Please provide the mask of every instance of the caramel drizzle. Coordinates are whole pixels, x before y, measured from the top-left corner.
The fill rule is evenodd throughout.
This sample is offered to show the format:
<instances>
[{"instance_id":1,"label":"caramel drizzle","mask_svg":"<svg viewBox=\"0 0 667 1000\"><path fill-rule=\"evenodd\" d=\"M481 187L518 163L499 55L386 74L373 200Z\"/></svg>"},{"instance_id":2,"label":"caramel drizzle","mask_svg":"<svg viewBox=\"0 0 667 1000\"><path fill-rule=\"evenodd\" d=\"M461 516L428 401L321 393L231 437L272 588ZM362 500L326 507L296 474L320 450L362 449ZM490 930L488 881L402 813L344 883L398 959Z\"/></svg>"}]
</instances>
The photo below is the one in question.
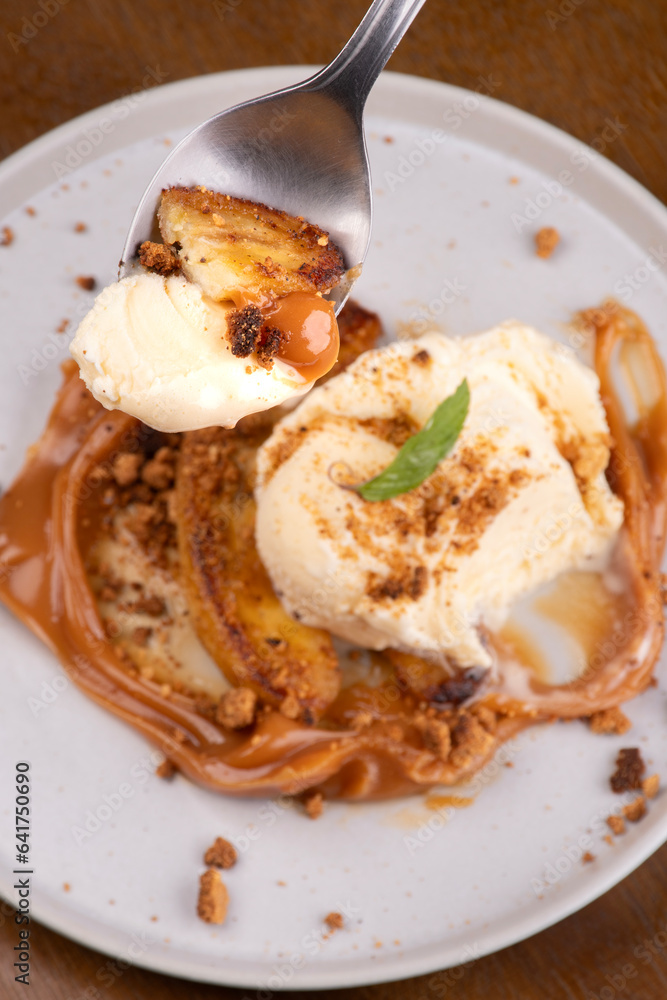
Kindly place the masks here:
<instances>
[{"instance_id":1,"label":"caramel drizzle","mask_svg":"<svg viewBox=\"0 0 667 1000\"><path fill-rule=\"evenodd\" d=\"M330 796L374 798L398 795L419 787L465 780L483 765L499 744L539 718L586 715L634 696L648 684L663 638L663 616L658 574L667 520L667 383L662 362L645 327L634 314L616 305L608 305L581 315L595 334L595 364L614 444L608 477L627 510L617 553L627 572L629 601L642 626L615 655L571 684L551 687L532 676L526 697L520 702L500 687L486 692L483 701L501 713L492 748L458 768L424 750L421 737L410 720L417 702L393 680L372 690L360 683L342 692L327 714L329 729L311 727L274 713L259 718L254 730L260 741L226 731L197 712L193 697L175 692L165 701L157 686L128 671L107 638L85 570L79 515L94 487L94 469L141 431L139 422L121 413L104 411L83 388L72 361L64 365L65 380L43 435L13 486L0 500L0 599L55 652L80 688L160 746L179 769L196 781L227 793L268 795L280 791L294 794L316 784ZM630 428L612 381L611 362L616 345L629 342L645 352L660 386L656 401L641 408L637 426ZM376 722L360 732L348 727L351 715L370 706Z\"/></svg>"}]
</instances>

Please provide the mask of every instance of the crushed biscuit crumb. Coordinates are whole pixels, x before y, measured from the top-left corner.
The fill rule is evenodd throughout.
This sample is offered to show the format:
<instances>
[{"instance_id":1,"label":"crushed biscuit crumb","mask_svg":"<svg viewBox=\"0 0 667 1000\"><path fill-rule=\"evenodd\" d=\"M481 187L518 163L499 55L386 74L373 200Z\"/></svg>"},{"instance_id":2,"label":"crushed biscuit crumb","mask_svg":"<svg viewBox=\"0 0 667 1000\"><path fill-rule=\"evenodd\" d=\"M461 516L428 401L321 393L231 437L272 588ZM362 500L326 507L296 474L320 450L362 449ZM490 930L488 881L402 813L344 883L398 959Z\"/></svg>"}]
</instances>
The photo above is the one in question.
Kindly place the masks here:
<instances>
[{"instance_id":1,"label":"crushed biscuit crumb","mask_svg":"<svg viewBox=\"0 0 667 1000\"><path fill-rule=\"evenodd\" d=\"M156 491L166 490L171 486L175 479L174 454L171 448L160 448L154 457L145 463L141 471L141 480Z\"/></svg>"},{"instance_id":2,"label":"crushed biscuit crumb","mask_svg":"<svg viewBox=\"0 0 667 1000\"><path fill-rule=\"evenodd\" d=\"M128 520L127 526L136 536L139 541L148 541L155 521L156 511L154 506L146 503L138 502L133 504L130 518Z\"/></svg>"},{"instance_id":3,"label":"crushed biscuit crumb","mask_svg":"<svg viewBox=\"0 0 667 1000\"><path fill-rule=\"evenodd\" d=\"M470 765L475 758L482 756L489 752L494 742L494 738L475 717L468 713L462 713L451 732L453 748L450 754L450 761L454 767L463 769Z\"/></svg>"},{"instance_id":4,"label":"crushed biscuit crumb","mask_svg":"<svg viewBox=\"0 0 667 1000\"><path fill-rule=\"evenodd\" d=\"M582 857L582 862L586 864L595 861L595 856L590 851L586 851Z\"/></svg>"},{"instance_id":5,"label":"crushed biscuit crumb","mask_svg":"<svg viewBox=\"0 0 667 1000\"><path fill-rule=\"evenodd\" d=\"M228 869L234 866L238 859L237 851L233 845L227 839L218 836L213 843L206 851L204 855L204 863L208 866L212 866L224 869Z\"/></svg>"},{"instance_id":6,"label":"crushed biscuit crumb","mask_svg":"<svg viewBox=\"0 0 667 1000\"><path fill-rule=\"evenodd\" d=\"M647 810L646 804L646 800L642 794L623 808L623 814L628 821L635 823L642 819Z\"/></svg>"},{"instance_id":7,"label":"crushed biscuit crumb","mask_svg":"<svg viewBox=\"0 0 667 1000\"><path fill-rule=\"evenodd\" d=\"M165 277L181 271L181 262L170 246L149 241L144 241L139 248L139 260L142 266L152 272Z\"/></svg>"},{"instance_id":8,"label":"crushed biscuit crumb","mask_svg":"<svg viewBox=\"0 0 667 1000\"><path fill-rule=\"evenodd\" d=\"M276 328L271 328L264 326L261 331L260 339L256 346L256 351L257 363L262 367L268 370L272 370L275 358L283 344L287 342L288 336L282 331Z\"/></svg>"},{"instance_id":9,"label":"crushed biscuit crumb","mask_svg":"<svg viewBox=\"0 0 667 1000\"><path fill-rule=\"evenodd\" d=\"M497 713L487 706L481 703L477 703L471 707L470 712L488 732L494 732L497 727Z\"/></svg>"},{"instance_id":10,"label":"crushed biscuit crumb","mask_svg":"<svg viewBox=\"0 0 667 1000\"><path fill-rule=\"evenodd\" d=\"M210 868L200 876L200 885L197 906L197 914L204 922L218 924L222 924L226 918L229 900L228 891L217 870Z\"/></svg>"},{"instance_id":11,"label":"crushed biscuit crumb","mask_svg":"<svg viewBox=\"0 0 667 1000\"><path fill-rule=\"evenodd\" d=\"M154 617L159 617L163 615L166 609L165 603L163 599L155 595L140 596L140 598L129 606L129 610L138 613L142 613Z\"/></svg>"},{"instance_id":12,"label":"crushed biscuit crumb","mask_svg":"<svg viewBox=\"0 0 667 1000\"><path fill-rule=\"evenodd\" d=\"M339 912L333 911L324 917L324 922L331 932L344 928L344 921L342 916Z\"/></svg>"},{"instance_id":13,"label":"crushed biscuit crumb","mask_svg":"<svg viewBox=\"0 0 667 1000\"><path fill-rule=\"evenodd\" d=\"M280 711L282 715L291 720L295 720L298 719L301 713L301 707L299 702L295 695L289 693L283 700L280 705Z\"/></svg>"},{"instance_id":14,"label":"crushed biscuit crumb","mask_svg":"<svg viewBox=\"0 0 667 1000\"><path fill-rule=\"evenodd\" d=\"M535 238L536 253L539 258L546 259L550 258L560 241L560 235L557 229L550 227L543 227L536 233Z\"/></svg>"},{"instance_id":15,"label":"crushed biscuit crumb","mask_svg":"<svg viewBox=\"0 0 667 1000\"><path fill-rule=\"evenodd\" d=\"M87 227L85 223L78 221L74 226L74 231L77 233L82 233L87 231Z\"/></svg>"},{"instance_id":16,"label":"crushed biscuit crumb","mask_svg":"<svg viewBox=\"0 0 667 1000\"><path fill-rule=\"evenodd\" d=\"M374 716L369 710L359 710L353 714L350 720L351 726L355 729L361 729L366 728L374 722Z\"/></svg>"},{"instance_id":17,"label":"crushed biscuit crumb","mask_svg":"<svg viewBox=\"0 0 667 1000\"><path fill-rule=\"evenodd\" d=\"M615 835L622 835L625 831L626 827L624 818L619 815L613 814L607 817L606 822L609 827Z\"/></svg>"},{"instance_id":18,"label":"crushed biscuit crumb","mask_svg":"<svg viewBox=\"0 0 667 1000\"><path fill-rule=\"evenodd\" d=\"M77 285L84 290L89 291L93 291L96 286L96 279L91 276L81 276L77 276L75 280Z\"/></svg>"},{"instance_id":19,"label":"crushed biscuit crumb","mask_svg":"<svg viewBox=\"0 0 667 1000\"><path fill-rule=\"evenodd\" d=\"M660 778L658 774L654 774L642 780L642 792L646 798L651 799L655 797L659 789Z\"/></svg>"},{"instance_id":20,"label":"crushed biscuit crumb","mask_svg":"<svg viewBox=\"0 0 667 1000\"><path fill-rule=\"evenodd\" d=\"M149 627L136 627L132 633L132 641L141 648L145 648L153 632L153 629Z\"/></svg>"},{"instance_id":21,"label":"crushed biscuit crumb","mask_svg":"<svg viewBox=\"0 0 667 1000\"><path fill-rule=\"evenodd\" d=\"M4 226L1 231L0 242L0 246L10 246L13 242L15 238L14 231L8 226Z\"/></svg>"},{"instance_id":22,"label":"crushed biscuit crumb","mask_svg":"<svg viewBox=\"0 0 667 1000\"><path fill-rule=\"evenodd\" d=\"M322 815L323 809L323 797L321 792L313 792L309 793L306 793L303 800L306 813L310 819L317 819Z\"/></svg>"},{"instance_id":23,"label":"crushed biscuit crumb","mask_svg":"<svg viewBox=\"0 0 667 1000\"><path fill-rule=\"evenodd\" d=\"M625 714L616 706L594 712L588 719L589 725L593 733L600 734L623 734L631 728L631 722Z\"/></svg>"},{"instance_id":24,"label":"crushed biscuit crumb","mask_svg":"<svg viewBox=\"0 0 667 1000\"><path fill-rule=\"evenodd\" d=\"M232 354L236 357L248 357L255 349L259 337L262 324L262 313L256 305L246 305L245 307L230 314L227 321L228 329L228 335L231 346Z\"/></svg>"},{"instance_id":25,"label":"crushed biscuit crumb","mask_svg":"<svg viewBox=\"0 0 667 1000\"><path fill-rule=\"evenodd\" d=\"M253 690L247 687L238 687L226 692L219 703L216 710L216 720L226 728L235 730L245 728L253 723L257 705L257 695Z\"/></svg>"},{"instance_id":26,"label":"crushed biscuit crumb","mask_svg":"<svg viewBox=\"0 0 667 1000\"><path fill-rule=\"evenodd\" d=\"M174 776L177 771L177 769L173 763L167 757L166 759L160 763L156 769L155 773L158 778L165 780L169 780Z\"/></svg>"},{"instance_id":27,"label":"crushed biscuit crumb","mask_svg":"<svg viewBox=\"0 0 667 1000\"><path fill-rule=\"evenodd\" d=\"M430 750L443 761L447 761L451 748L451 740L450 729L446 722L435 719L429 719L420 728L425 747Z\"/></svg>"},{"instance_id":28,"label":"crushed biscuit crumb","mask_svg":"<svg viewBox=\"0 0 667 1000\"><path fill-rule=\"evenodd\" d=\"M612 790L617 793L641 788L642 780L645 769L645 765L638 748L623 748L619 752L616 762L616 769L610 780Z\"/></svg>"},{"instance_id":29,"label":"crushed biscuit crumb","mask_svg":"<svg viewBox=\"0 0 667 1000\"><path fill-rule=\"evenodd\" d=\"M139 477L139 471L144 461L144 457L142 453L134 452L121 452L115 456L112 465L112 474L115 481L120 487L126 487L135 483Z\"/></svg>"}]
</instances>

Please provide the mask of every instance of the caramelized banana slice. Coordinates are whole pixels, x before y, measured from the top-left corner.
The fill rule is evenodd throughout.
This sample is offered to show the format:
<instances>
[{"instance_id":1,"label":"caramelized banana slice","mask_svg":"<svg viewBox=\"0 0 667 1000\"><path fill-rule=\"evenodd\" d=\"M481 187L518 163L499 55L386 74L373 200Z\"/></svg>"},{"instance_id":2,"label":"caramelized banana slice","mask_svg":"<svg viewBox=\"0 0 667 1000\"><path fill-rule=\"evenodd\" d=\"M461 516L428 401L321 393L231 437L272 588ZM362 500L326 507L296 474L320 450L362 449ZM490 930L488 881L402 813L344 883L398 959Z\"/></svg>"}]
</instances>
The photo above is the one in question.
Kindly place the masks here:
<instances>
[{"instance_id":1,"label":"caramelized banana slice","mask_svg":"<svg viewBox=\"0 0 667 1000\"><path fill-rule=\"evenodd\" d=\"M278 298L294 292L327 292L339 281L344 271L342 254L322 229L267 206L200 188L174 188L163 191L158 217L161 233L166 243L177 247L184 274L201 288L206 295L215 300L231 297L231 293L244 293L253 298Z\"/></svg>"},{"instance_id":2,"label":"caramelized banana slice","mask_svg":"<svg viewBox=\"0 0 667 1000\"><path fill-rule=\"evenodd\" d=\"M233 432L214 429L184 434L177 480L177 511L179 546L188 601L200 640L232 683L250 685L267 701L283 704L283 711L297 707L304 717L317 718L339 690L339 668L328 634L300 625L287 616L275 594L254 546L254 503L251 496L256 450L268 435L280 413L268 411L244 418ZM383 332L378 316L350 300L339 315L340 341L339 359L331 374L337 374L365 350L372 349Z\"/></svg>"},{"instance_id":3,"label":"caramelized banana slice","mask_svg":"<svg viewBox=\"0 0 667 1000\"><path fill-rule=\"evenodd\" d=\"M177 519L183 583L199 639L232 683L252 687L265 702L279 706L288 717L316 720L336 697L340 686L340 669L329 635L324 631L303 626L286 615L255 549L254 534L255 505L251 493L256 449L271 429L272 417L257 414L243 429L228 430L213 428L184 434L177 477Z\"/></svg>"},{"instance_id":4,"label":"caramelized banana slice","mask_svg":"<svg viewBox=\"0 0 667 1000\"><path fill-rule=\"evenodd\" d=\"M470 667L446 666L397 650L387 649L383 653L392 665L399 684L418 698L440 708L450 708L457 707L477 693L488 674L488 669L479 667Z\"/></svg>"}]
</instances>

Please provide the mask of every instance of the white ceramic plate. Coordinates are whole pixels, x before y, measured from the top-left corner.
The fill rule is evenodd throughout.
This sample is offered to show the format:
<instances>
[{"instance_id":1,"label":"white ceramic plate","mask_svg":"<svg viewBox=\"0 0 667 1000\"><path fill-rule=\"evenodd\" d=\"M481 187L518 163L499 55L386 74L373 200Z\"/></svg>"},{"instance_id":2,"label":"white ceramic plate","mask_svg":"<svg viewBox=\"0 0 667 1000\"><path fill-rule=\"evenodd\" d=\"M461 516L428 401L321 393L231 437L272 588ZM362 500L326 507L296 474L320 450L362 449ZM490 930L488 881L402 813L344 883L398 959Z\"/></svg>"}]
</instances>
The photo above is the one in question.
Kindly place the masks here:
<instances>
[{"instance_id":1,"label":"white ceramic plate","mask_svg":"<svg viewBox=\"0 0 667 1000\"><path fill-rule=\"evenodd\" d=\"M330 804L315 824L283 802L234 801L200 789L178 776L171 784L152 777L151 750L137 734L78 693L37 640L0 608L4 665L0 691L1 891L13 901L13 764L24 758L32 764L32 912L37 919L89 946L159 971L217 983L270 989L342 987L412 976L460 963L513 943L557 921L607 890L643 861L667 837L667 797L652 802L649 815L611 847L602 841L603 819L618 804L607 782L618 746L639 744L652 769L667 774L667 734L663 691L653 688L628 708L635 727L627 737L596 738L580 723L532 730L502 752L514 766L491 765L481 780L482 792L472 808L457 811L446 821L415 799L371 805ZM667 282L660 266L667 241L667 212L653 197L611 164L556 129L491 99L426 80L387 73L370 96L367 125L376 196L373 244L355 294L367 307L379 310L390 332L430 303L430 319L448 332L467 334L514 315L559 338L571 313L633 283L629 301L667 347ZM4 487L20 467L25 448L40 433L59 381L58 360L66 356L66 337L55 333L62 318L79 319L92 298L75 285L74 276L93 274L101 285L113 280L127 227L143 188L174 139L213 112L305 77L305 67L255 70L197 78L149 91L87 114L41 138L0 165L0 213L16 235L11 247L0 247L3 367L0 377L0 480ZM202 853L216 834L238 840L245 849L227 881L232 899L227 923L220 929L203 924L193 915ZM534 256L533 232L547 223L560 229L563 243L549 262ZM346 928L322 940L322 917L333 909L346 912ZM614 141L613 130L601 120L598 143ZM592 865L579 861L591 830ZM73 232L76 221L87 223L87 233Z\"/></svg>"}]
</instances>

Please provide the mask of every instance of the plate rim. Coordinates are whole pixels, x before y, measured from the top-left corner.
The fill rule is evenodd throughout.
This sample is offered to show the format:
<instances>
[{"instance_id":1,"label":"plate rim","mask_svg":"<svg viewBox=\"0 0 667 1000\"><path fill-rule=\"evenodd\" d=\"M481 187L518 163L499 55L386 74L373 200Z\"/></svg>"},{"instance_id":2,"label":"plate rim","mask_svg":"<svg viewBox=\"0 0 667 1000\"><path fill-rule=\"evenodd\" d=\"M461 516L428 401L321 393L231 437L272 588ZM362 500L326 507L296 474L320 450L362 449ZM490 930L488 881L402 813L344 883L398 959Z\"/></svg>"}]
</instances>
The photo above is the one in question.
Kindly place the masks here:
<instances>
[{"instance_id":1,"label":"plate rim","mask_svg":"<svg viewBox=\"0 0 667 1000\"><path fill-rule=\"evenodd\" d=\"M651 856L667 839L667 812L636 841L619 853L610 867L582 881L561 896L552 896L543 918L536 921L534 912L523 918L520 913L493 931L484 931L478 958L518 943L563 920L613 888ZM305 65L256 67L206 74L162 84L147 91L140 111L119 122L113 143L101 144L100 155L160 133L142 128L154 108L168 103L177 91L180 99L232 90L236 84L252 87L257 82L258 94L305 79L320 67ZM429 945L426 957L420 949L407 954L396 954L377 964L368 962L332 973L326 969L306 968L300 971L297 981L285 985L291 990L328 989L368 985L431 974L454 965L443 965L438 956L440 944ZM35 188L35 164L41 169L46 158L112 109L117 100L90 110L42 134L0 162L0 193L8 187L16 190L14 207L57 179L53 177ZM149 970L187 980L258 989L258 978L243 969L227 970L225 966L204 965L195 958L192 966L180 956L161 953L152 957L150 949L133 963ZM576 146L588 148L585 143L555 126L496 98L483 96L485 115L548 146L570 154ZM388 106L391 93L418 94L445 102L479 96L473 91L426 77L385 71L380 77L369 100L369 112L391 117L391 111L375 111L372 105L382 98ZM87 947L111 956L116 953L108 934L86 921L85 916L67 910L46 899L32 906L34 920ZM592 164L592 172L625 196L663 229L667 240L667 209L660 200L616 164L597 154ZM0 893L11 903L11 879L0 879ZM98 156L90 156L85 162L93 162Z\"/></svg>"}]
</instances>

